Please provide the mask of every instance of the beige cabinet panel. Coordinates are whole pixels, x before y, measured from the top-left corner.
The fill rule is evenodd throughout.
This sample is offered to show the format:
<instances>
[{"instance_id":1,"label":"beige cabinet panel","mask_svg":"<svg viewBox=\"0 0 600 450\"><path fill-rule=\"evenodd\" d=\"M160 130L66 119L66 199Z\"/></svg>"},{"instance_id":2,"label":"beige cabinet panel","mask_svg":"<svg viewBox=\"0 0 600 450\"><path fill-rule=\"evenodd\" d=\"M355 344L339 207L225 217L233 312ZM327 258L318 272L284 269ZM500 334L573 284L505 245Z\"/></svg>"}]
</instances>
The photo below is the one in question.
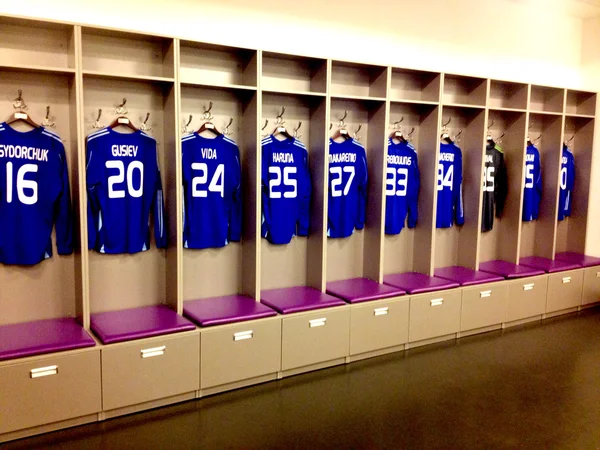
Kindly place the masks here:
<instances>
[{"instance_id":1,"label":"beige cabinet panel","mask_svg":"<svg viewBox=\"0 0 600 450\"><path fill-rule=\"evenodd\" d=\"M180 335L160 338L144 339L125 344L105 347L102 351L102 372L103 410L108 411L114 409L194 391L199 389L199 333Z\"/></svg>"},{"instance_id":2,"label":"beige cabinet panel","mask_svg":"<svg viewBox=\"0 0 600 450\"><path fill-rule=\"evenodd\" d=\"M585 305L598 302L600 301L600 265L595 267L591 267L584 270L583 292L582 299L582 305Z\"/></svg>"},{"instance_id":3,"label":"beige cabinet panel","mask_svg":"<svg viewBox=\"0 0 600 450\"><path fill-rule=\"evenodd\" d=\"M553 312L575 307L581 306L584 272L583 269L568 271L548 275L548 289L546 309L547 313Z\"/></svg>"},{"instance_id":4,"label":"beige cabinet panel","mask_svg":"<svg viewBox=\"0 0 600 450\"><path fill-rule=\"evenodd\" d=\"M93 350L70 355L42 358L40 360L0 367L0 434L18 430L52 423L97 413L101 410L100 350Z\"/></svg>"},{"instance_id":5,"label":"beige cabinet panel","mask_svg":"<svg viewBox=\"0 0 600 450\"><path fill-rule=\"evenodd\" d=\"M462 301L461 324L460 331L466 331L491 326L505 322L506 306L508 291L507 283L497 283L480 285L463 289Z\"/></svg>"},{"instance_id":6,"label":"beige cabinet panel","mask_svg":"<svg viewBox=\"0 0 600 450\"><path fill-rule=\"evenodd\" d=\"M456 289L415 296L410 298L410 310L409 341L414 342L447 335L458 332L460 327L461 305L462 290Z\"/></svg>"},{"instance_id":7,"label":"beige cabinet panel","mask_svg":"<svg viewBox=\"0 0 600 450\"><path fill-rule=\"evenodd\" d=\"M281 318L259 321L254 321L230 326L211 328L202 331L201 340L201 389L227 384L281 371Z\"/></svg>"},{"instance_id":8,"label":"beige cabinet panel","mask_svg":"<svg viewBox=\"0 0 600 450\"><path fill-rule=\"evenodd\" d=\"M362 303L351 306L350 351L350 356L400 345L408 342L409 297L390 300Z\"/></svg>"},{"instance_id":9,"label":"beige cabinet panel","mask_svg":"<svg viewBox=\"0 0 600 450\"><path fill-rule=\"evenodd\" d=\"M291 317L284 317L282 331L282 371L316 364L348 356L349 352L350 308L346 307L341 307L336 309L325 309L307 314L303 314Z\"/></svg>"},{"instance_id":10,"label":"beige cabinet panel","mask_svg":"<svg viewBox=\"0 0 600 450\"><path fill-rule=\"evenodd\" d=\"M548 275L523 278L509 283L506 316L506 322L511 322L535 316L544 314L545 310L548 284Z\"/></svg>"}]
</instances>

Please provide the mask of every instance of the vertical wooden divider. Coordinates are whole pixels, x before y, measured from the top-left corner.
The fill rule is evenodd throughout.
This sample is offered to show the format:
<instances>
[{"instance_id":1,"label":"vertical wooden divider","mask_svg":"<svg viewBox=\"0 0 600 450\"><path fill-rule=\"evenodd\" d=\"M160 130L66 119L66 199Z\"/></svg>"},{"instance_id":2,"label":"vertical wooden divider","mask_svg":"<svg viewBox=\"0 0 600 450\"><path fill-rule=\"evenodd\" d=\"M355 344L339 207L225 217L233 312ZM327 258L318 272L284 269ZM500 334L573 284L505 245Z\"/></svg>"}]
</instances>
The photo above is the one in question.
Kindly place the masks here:
<instances>
[{"instance_id":1,"label":"vertical wooden divider","mask_svg":"<svg viewBox=\"0 0 600 450\"><path fill-rule=\"evenodd\" d=\"M518 233L516 257L514 261L509 261L518 264L521 256L522 223L521 214L522 216L524 194L525 174L525 162L527 146L527 140L529 135L530 129L531 94L532 90L532 85L528 84L527 101L527 107L525 129L525 135L521 157L519 190L518 190L520 199L519 202L519 220Z\"/></svg>"},{"instance_id":2,"label":"vertical wooden divider","mask_svg":"<svg viewBox=\"0 0 600 450\"><path fill-rule=\"evenodd\" d=\"M556 254L558 227L558 213L560 192L561 176L562 154L562 149L565 138L566 115L567 105L567 90L563 89L563 103L561 119L560 140L556 159L557 164L556 171L556 186L554 214L552 223L554 224L553 230L552 249L550 259L554 259Z\"/></svg>"}]
</instances>

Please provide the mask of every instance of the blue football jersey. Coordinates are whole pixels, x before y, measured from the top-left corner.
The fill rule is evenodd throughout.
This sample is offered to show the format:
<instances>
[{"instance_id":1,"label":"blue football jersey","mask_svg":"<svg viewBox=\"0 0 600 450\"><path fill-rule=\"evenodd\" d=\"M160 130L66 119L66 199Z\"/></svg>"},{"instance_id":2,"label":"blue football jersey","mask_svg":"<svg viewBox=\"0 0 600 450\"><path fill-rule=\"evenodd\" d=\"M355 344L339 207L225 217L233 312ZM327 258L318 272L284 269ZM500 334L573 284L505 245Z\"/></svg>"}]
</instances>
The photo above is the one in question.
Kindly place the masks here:
<instances>
[{"instance_id":1,"label":"blue football jersey","mask_svg":"<svg viewBox=\"0 0 600 450\"><path fill-rule=\"evenodd\" d=\"M88 222L89 248L108 254L133 253L147 250L150 244L149 216L153 209L155 239L157 247L165 248L167 243L162 184L158 165L156 140L142 131L129 134L120 133L108 127L89 135L87 139L87 159L86 173L88 200Z\"/></svg>"},{"instance_id":2,"label":"blue football jersey","mask_svg":"<svg viewBox=\"0 0 600 450\"><path fill-rule=\"evenodd\" d=\"M437 189L436 224L436 228L445 228L452 227L454 223L459 226L464 224L464 214L462 188L462 153L460 148L456 145L442 142L440 145L440 152L438 164Z\"/></svg>"},{"instance_id":3,"label":"blue football jersey","mask_svg":"<svg viewBox=\"0 0 600 450\"><path fill-rule=\"evenodd\" d=\"M570 149L566 146L563 146L560 179L559 205L558 214L558 220L561 221L566 217L570 217L571 213L572 198L574 185L575 173L575 165L574 156Z\"/></svg>"},{"instance_id":4,"label":"blue football jersey","mask_svg":"<svg viewBox=\"0 0 600 450\"><path fill-rule=\"evenodd\" d=\"M539 209L542 193L542 182L540 156L538 149L534 145L529 145L526 150L525 173L525 181L522 216L522 220L526 221L537 220L539 213Z\"/></svg>"},{"instance_id":5,"label":"blue football jersey","mask_svg":"<svg viewBox=\"0 0 600 450\"><path fill-rule=\"evenodd\" d=\"M418 165L417 154L413 146L407 142L395 143L390 139L388 143L388 149L386 175L386 210L385 233L389 235L399 234L403 228L408 214L407 226L412 229L416 226L418 217L418 197L420 186L420 177Z\"/></svg>"},{"instance_id":6,"label":"blue football jersey","mask_svg":"<svg viewBox=\"0 0 600 450\"><path fill-rule=\"evenodd\" d=\"M241 186L241 170L239 150L235 142L222 134L214 138L206 138L195 133L182 138L183 191L183 210L184 214L183 235L184 247L196 249L224 247L230 241L239 241L241 233L242 209Z\"/></svg>"},{"instance_id":7,"label":"blue football jersey","mask_svg":"<svg viewBox=\"0 0 600 450\"><path fill-rule=\"evenodd\" d=\"M0 123L0 262L7 264L32 265L36 264L52 255L51 235L54 224L56 229L56 241L58 253L62 255L72 254L72 219L70 190L66 157L64 146L58 136L42 127L25 132L19 132L6 123Z\"/></svg>"},{"instance_id":8,"label":"blue football jersey","mask_svg":"<svg viewBox=\"0 0 600 450\"><path fill-rule=\"evenodd\" d=\"M338 143L330 138L329 149L328 204L328 230L327 235L332 238L344 238L350 236L355 228L359 230L364 228L366 211L368 171L365 148L358 141L351 139Z\"/></svg>"},{"instance_id":9,"label":"blue football jersey","mask_svg":"<svg viewBox=\"0 0 600 450\"><path fill-rule=\"evenodd\" d=\"M262 140L262 236L274 244L288 244L295 235L308 236L310 221L310 209L311 181L308 165L308 153L304 144L295 138L290 138L280 141L271 135Z\"/></svg>"}]
</instances>

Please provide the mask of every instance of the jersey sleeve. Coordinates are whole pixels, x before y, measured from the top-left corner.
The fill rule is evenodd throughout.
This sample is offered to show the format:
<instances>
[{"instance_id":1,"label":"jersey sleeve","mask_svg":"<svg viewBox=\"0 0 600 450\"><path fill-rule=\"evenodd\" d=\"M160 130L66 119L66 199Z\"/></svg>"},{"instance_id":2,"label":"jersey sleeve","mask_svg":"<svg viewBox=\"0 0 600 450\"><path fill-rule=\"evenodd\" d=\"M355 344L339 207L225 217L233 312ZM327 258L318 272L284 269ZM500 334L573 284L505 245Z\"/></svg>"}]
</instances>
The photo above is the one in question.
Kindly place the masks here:
<instances>
[{"instance_id":1,"label":"jersey sleeve","mask_svg":"<svg viewBox=\"0 0 600 450\"><path fill-rule=\"evenodd\" d=\"M228 240L235 242L239 242L241 238L242 220L242 205L243 201L242 197L241 178L241 168L239 147L233 146L232 150L231 167L230 171L231 175L232 189L231 205L230 210Z\"/></svg>"},{"instance_id":2,"label":"jersey sleeve","mask_svg":"<svg viewBox=\"0 0 600 450\"><path fill-rule=\"evenodd\" d=\"M267 155L268 153L265 145L263 145L261 149L261 183L262 193L261 191L262 216L261 233L262 237L266 237L268 232L268 223L270 223L269 199L268 184L268 170Z\"/></svg>"},{"instance_id":3,"label":"jersey sleeve","mask_svg":"<svg viewBox=\"0 0 600 450\"><path fill-rule=\"evenodd\" d=\"M462 175L462 153L458 148L455 163L455 168L453 192L453 202L455 223L460 226L464 224L464 209L463 198Z\"/></svg>"},{"instance_id":4,"label":"jersey sleeve","mask_svg":"<svg viewBox=\"0 0 600 450\"><path fill-rule=\"evenodd\" d=\"M495 176L494 198L496 209L495 214L497 218L501 218L503 213L508 192L508 187L507 172L503 153L499 152L498 165L497 170Z\"/></svg>"},{"instance_id":5,"label":"jersey sleeve","mask_svg":"<svg viewBox=\"0 0 600 450\"><path fill-rule=\"evenodd\" d=\"M164 214L165 210L164 205L164 200L160 170L158 165L158 161L157 159L156 168L156 177L153 202L154 231L156 246L159 248L167 248L167 241L166 224Z\"/></svg>"},{"instance_id":6,"label":"jersey sleeve","mask_svg":"<svg viewBox=\"0 0 600 450\"><path fill-rule=\"evenodd\" d=\"M418 164L418 158L415 151L412 159L411 172L409 175L408 196L407 201L408 217L407 222L408 228L415 228L418 220L418 199L420 188L420 174Z\"/></svg>"},{"instance_id":7,"label":"jersey sleeve","mask_svg":"<svg viewBox=\"0 0 600 450\"><path fill-rule=\"evenodd\" d=\"M87 207L88 248L91 250L95 249L98 236L98 224L100 212L100 205L98 195L98 188L101 178L101 158L99 152L95 150L95 146L92 142L88 141L87 145L86 166L86 175Z\"/></svg>"},{"instance_id":8,"label":"jersey sleeve","mask_svg":"<svg viewBox=\"0 0 600 450\"><path fill-rule=\"evenodd\" d=\"M66 156L64 148L61 143L59 150L62 168L61 169L61 191L59 196L55 205L55 214L56 242L58 253L61 255L70 255L73 251L73 237L72 214L70 188Z\"/></svg>"},{"instance_id":9,"label":"jersey sleeve","mask_svg":"<svg viewBox=\"0 0 600 450\"><path fill-rule=\"evenodd\" d=\"M360 230L364 228L366 217L367 189L368 181L368 170L365 150L362 147L358 154L358 159L357 163L358 167L358 208L357 221L355 225L356 229Z\"/></svg>"},{"instance_id":10,"label":"jersey sleeve","mask_svg":"<svg viewBox=\"0 0 600 450\"><path fill-rule=\"evenodd\" d=\"M312 187L309 169L308 156L308 152L303 149L303 155L301 171L301 184L302 188L299 199L300 205L299 212L298 235L301 236L308 236L310 224L310 204Z\"/></svg>"},{"instance_id":11,"label":"jersey sleeve","mask_svg":"<svg viewBox=\"0 0 600 450\"><path fill-rule=\"evenodd\" d=\"M542 179L541 162L541 158L538 150L537 161L537 165L538 175L535 186L536 190L538 194L538 201L540 201L542 197L543 189Z\"/></svg>"}]
</instances>

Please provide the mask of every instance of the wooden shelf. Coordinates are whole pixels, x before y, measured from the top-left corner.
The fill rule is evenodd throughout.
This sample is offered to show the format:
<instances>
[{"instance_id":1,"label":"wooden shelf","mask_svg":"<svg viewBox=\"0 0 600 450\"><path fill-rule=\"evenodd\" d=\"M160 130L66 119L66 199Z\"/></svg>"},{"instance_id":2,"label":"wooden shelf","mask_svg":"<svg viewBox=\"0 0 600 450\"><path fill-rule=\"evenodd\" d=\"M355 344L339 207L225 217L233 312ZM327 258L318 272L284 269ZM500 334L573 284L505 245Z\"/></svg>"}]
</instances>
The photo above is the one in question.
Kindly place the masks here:
<instances>
[{"instance_id":1,"label":"wooden shelf","mask_svg":"<svg viewBox=\"0 0 600 450\"><path fill-rule=\"evenodd\" d=\"M181 86L192 87L202 87L206 88L215 89L234 90L257 91L257 87L253 86L234 84L229 84L225 83L221 84L215 84L198 82L188 81L181 81Z\"/></svg>"},{"instance_id":2,"label":"wooden shelf","mask_svg":"<svg viewBox=\"0 0 600 450\"><path fill-rule=\"evenodd\" d=\"M15 71L27 72L44 73L67 74L75 74L76 70L73 68L67 68L47 66L25 65L13 65L4 63L0 63L0 70Z\"/></svg>"},{"instance_id":3,"label":"wooden shelf","mask_svg":"<svg viewBox=\"0 0 600 450\"><path fill-rule=\"evenodd\" d=\"M563 114L559 112L551 112L547 111L531 110L531 108L528 112L530 113L528 114L537 114L551 116L562 116Z\"/></svg>"},{"instance_id":4,"label":"wooden shelf","mask_svg":"<svg viewBox=\"0 0 600 450\"><path fill-rule=\"evenodd\" d=\"M570 117L572 118L576 118L591 119L595 119L595 116L593 115L581 114L572 114L568 113L564 115L568 118Z\"/></svg>"},{"instance_id":5,"label":"wooden shelf","mask_svg":"<svg viewBox=\"0 0 600 450\"><path fill-rule=\"evenodd\" d=\"M269 93L287 95L307 96L316 97L326 97L326 93L322 93L307 91L301 91L282 89L262 89L261 91L265 93Z\"/></svg>"},{"instance_id":6,"label":"wooden shelf","mask_svg":"<svg viewBox=\"0 0 600 450\"><path fill-rule=\"evenodd\" d=\"M423 105L427 105L436 106L440 105L440 102L415 100L399 99L394 98L389 101L393 104L402 104Z\"/></svg>"},{"instance_id":7,"label":"wooden shelf","mask_svg":"<svg viewBox=\"0 0 600 450\"><path fill-rule=\"evenodd\" d=\"M376 102L385 102L386 100L385 98L379 97L360 96L356 95L340 95L336 94L331 96L332 99L347 100L369 101Z\"/></svg>"},{"instance_id":8,"label":"wooden shelf","mask_svg":"<svg viewBox=\"0 0 600 450\"><path fill-rule=\"evenodd\" d=\"M486 108L483 106L467 104L453 103L443 103L442 106L445 107L460 108L475 109L482 110Z\"/></svg>"},{"instance_id":9,"label":"wooden shelf","mask_svg":"<svg viewBox=\"0 0 600 450\"><path fill-rule=\"evenodd\" d=\"M149 81L163 83L174 83L174 78L141 75L112 73L97 71L84 70L83 73L84 77L92 77L110 79L110 78L115 79L133 80L144 81Z\"/></svg>"},{"instance_id":10,"label":"wooden shelf","mask_svg":"<svg viewBox=\"0 0 600 450\"><path fill-rule=\"evenodd\" d=\"M521 113L525 113L528 111L525 109L511 108L495 107L491 107L490 106L489 111L497 111L510 112Z\"/></svg>"}]
</instances>

